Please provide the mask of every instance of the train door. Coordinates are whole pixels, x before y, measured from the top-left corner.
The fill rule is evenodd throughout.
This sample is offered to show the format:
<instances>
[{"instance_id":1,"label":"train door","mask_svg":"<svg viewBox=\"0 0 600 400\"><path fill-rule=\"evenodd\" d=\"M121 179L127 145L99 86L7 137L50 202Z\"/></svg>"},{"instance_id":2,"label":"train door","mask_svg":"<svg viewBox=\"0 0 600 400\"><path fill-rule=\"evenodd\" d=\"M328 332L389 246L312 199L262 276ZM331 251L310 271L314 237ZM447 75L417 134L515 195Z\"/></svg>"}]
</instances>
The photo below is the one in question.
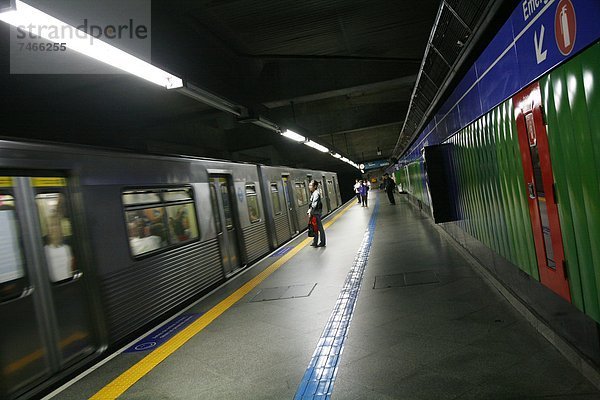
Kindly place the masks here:
<instances>
[{"instance_id":1,"label":"train door","mask_svg":"<svg viewBox=\"0 0 600 400\"><path fill-rule=\"evenodd\" d=\"M324 215L328 214L331 210L332 209L330 199L330 195L329 188L327 185L327 181L325 176L322 176L322 180L319 182L319 186L321 191L323 206L323 215Z\"/></svg>"},{"instance_id":2,"label":"train door","mask_svg":"<svg viewBox=\"0 0 600 400\"><path fill-rule=\"evenodd\" d=\"M283 175L282 178L284 193L286 204L288 211L287 215L288 215L289 224L291 231L292 236L299 232L295 210L293 203L292 190L292 184L290 180L288 175Z\"/></svg>"},{"instance_id":3,"label":"train door","mask_svg":"<svg viewBox=\"0 0 600 400\"><path fill-rule=\"evenodd\" d=\"M229 276L241 267L240 250L238 232L239 221L237 219L237 214L235 208L235 201L233 183L230 175L210 175L211 198L213 203L213 208L218 239L221 250L223 266L225 275Z\"/></svg>"},{"instance_id":4,"label":"train door","mask_svg":"<svg viewBox=\"0 0 600 400\"><path fill-rule=\"evenodd\" d=\"M333 182L332 180L326 180L326 186L328 197L328 204L330 212L337 207L337 196L334 189ZM324 180L325 182L325 177Z\"/></svg>"},{"instance_id":5,"label":"train door","mask_svg":"<svg viewBox=\"0 0 600 400\"><path fill-rule=\"evenodd\" d=\"M339 188L335 176L332 177L332 182L335 195L336 203L336 208L341 205L341 197L339 192Z\"/></svg>"},{"instance_id":6,"label":"train door","mask_svg":"<svg viewBox=\"0 0 600 400\"><path fill-rule=\"evenodd\" d=\"M570 292L564 264L564 254L560 224L554 189L554 181L545 124L543 114L539 84L536 83L514 96L515 114L526 187L537 259L541 282L566 300L570 301Z\"/></svg>"},{"instance_id":7,"label":"train door","mask_svg":"<svg viewBox=\"0 0 600 400\"><path fill-rule=\"evenodd\" d=\"M0 398L10 398L46 379L94 352L95 348L90 319L90 309L86 299L88 295L80 268L84 266L78 234L78 224L74 222L66 177L56 177L0 176L0 310L1 331L0 336L0 357L1 379Z\"/></svg>"}]
</instances>

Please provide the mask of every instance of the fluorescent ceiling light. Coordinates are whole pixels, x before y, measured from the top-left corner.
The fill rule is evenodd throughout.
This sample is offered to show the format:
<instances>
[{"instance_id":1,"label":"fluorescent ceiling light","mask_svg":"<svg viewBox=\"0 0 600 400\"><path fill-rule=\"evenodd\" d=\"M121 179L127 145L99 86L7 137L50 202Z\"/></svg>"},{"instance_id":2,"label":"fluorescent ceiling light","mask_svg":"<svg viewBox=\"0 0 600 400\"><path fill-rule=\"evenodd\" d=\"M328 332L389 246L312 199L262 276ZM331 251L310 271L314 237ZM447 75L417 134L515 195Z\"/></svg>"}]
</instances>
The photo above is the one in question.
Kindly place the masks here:
<instances>
[{"instance_id":1,"label":"fluorescent ceiling light","mask_svg":"<svg viewBox=\"0 0 600 400\"><path fill-rule=\"evenodd\" d=\"M342 156L340 154L336 153L331 153L331 154L334 158L341 159Z\"/></svg>"},{"instance_id":2,"label":"fluorescent ceiling light","mask_svg":"<svg viewBox=\"0 0 600 400\"><path fill-rule=\"evenodd\" d=\"M76 28L18 0L15 1L16 7L0 13L0 20L31 34L38 35L45 39L55 43L65 43L68 48L132 74L168 89L179 88L183 86L183 81L179 78L164 71L107 43L93 37L76 29ZM45 27L55 27L58 29L41 29Z\"/></svg>"},{"instance_id":3,"label":"fluorescent ceiling light","mask_svg":"<svg viewBox=\"0 0 600 400\"><path fill-rule=\"evenodd\" d=\"M307 138L297 133L290 130L284 130L286 131L282 132L282 136L298 142L304 142L306 139Z\"/></svg>"},{"instance_id":4,"label":"fluorescent ceiling light","mask_svg":"<svg viewBox=\"0 0 600 400\"><path fill-rule=\"evenodd\" d=\"M329 152L329 149L326 147L310 140L304 143L304 144L319 151L324 152Z\"/></svg>"}]
</instances>

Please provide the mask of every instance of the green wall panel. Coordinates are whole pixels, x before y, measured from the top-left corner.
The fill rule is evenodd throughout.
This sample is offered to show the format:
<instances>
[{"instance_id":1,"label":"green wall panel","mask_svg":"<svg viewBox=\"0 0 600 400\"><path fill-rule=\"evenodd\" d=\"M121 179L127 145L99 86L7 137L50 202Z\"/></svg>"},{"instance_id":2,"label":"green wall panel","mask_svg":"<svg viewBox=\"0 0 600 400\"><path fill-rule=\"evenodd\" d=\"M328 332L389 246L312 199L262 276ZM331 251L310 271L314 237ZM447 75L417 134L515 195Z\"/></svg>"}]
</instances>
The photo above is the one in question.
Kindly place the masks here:
<instances>
[{"instance_id":1,"label":"green wall panel","mask_svg":"<svg viewBox=\"0 0 600 400\"><path fill-rule=\"evenodd\" d=\"M461 219L458 223L460 227L490 248L510 261L535 279L539 280L536 258L518 142L512 101L508 100L452 137L447 141L453 144L452 166L458 187L458 200ZM427 198L426 187L419 183L423 182L422 161L407 165L411 182L406 190L425 203Z\"/></svg>"},{"instance_id":2,"label":"green wall panel","mask_svg":"<svg viewBox=\"0 0 600 400\"><path fill-rule=\"evenodd\" d=\"M540 83L547 118L549 142L556 184L556 188L572 301L575 305L596 320L600 321L599 295L600 291L600 102L600 45L597 44L543 78Z\"/></svg>"},{"instance_id":3,"label":"green wall panel","mask_svg":"<svg viewBox=\"0 0 600 400\"><path fill-rule=\"evenodd\" d=\"M567 63L541 78L540 82L555 182L572 303L600 323L600 44L596 44ZM447 140L453 144L452 167L457 182L460 219L457 225L538 281L539 275L531 225L512 100L509 99ZM407 165L407 191L428 205L428 196L423 181L422 161Z\"/></svg>"},{"instance_id":4,"label":"green wall panel","mask_svg":"<svg viewBox=\"0 0 600 400\"><path fill-rule=\"evenodd\" d=\"M408 171L408 182L407 191L426 205L429 206L429 197L425 185L423 169L423 161L419 160L408 165L406 167Z\"/></svg>"}]
</instances>

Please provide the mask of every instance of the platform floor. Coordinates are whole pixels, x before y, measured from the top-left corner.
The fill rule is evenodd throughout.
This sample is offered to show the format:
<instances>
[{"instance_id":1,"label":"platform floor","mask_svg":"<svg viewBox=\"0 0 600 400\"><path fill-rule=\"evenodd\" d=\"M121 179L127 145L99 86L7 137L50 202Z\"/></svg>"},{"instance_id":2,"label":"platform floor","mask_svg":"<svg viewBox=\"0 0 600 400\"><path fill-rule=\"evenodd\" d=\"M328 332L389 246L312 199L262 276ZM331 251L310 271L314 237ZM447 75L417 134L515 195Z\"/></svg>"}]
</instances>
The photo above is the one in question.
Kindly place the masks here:
<instances>
[{"instance_id":1,"label":"platform floor","mask_svg":"<svg viewBox=\"0 0 600 400\"><path fill-rule=\"evenodd\" d=\"M442 237L428 219L399 197L396 206L389 205L385 195L381 195L373 242L353 315L333 386L332 399L600 399L600 392L582 376L495 290L490 288L453 246ZM119 399L293 399L300 384L361 244L379 195L373 191L369 208L351 207L327 229L327 248L305 247L240 300L125 391ZM121 353L53 398L59 399L88 399L150 353ZM215 293L186 312L205 313L279 258L269 257ZM251 301L262 289L315 284L314 291L307 297L256 302ZM410 286L390 287L402 283L397 274L424 271L405 276ZM294 247L304 240L303 236L284 246ZM437 283L420 283L438 279Z\"/></svg>"}]
</instances>

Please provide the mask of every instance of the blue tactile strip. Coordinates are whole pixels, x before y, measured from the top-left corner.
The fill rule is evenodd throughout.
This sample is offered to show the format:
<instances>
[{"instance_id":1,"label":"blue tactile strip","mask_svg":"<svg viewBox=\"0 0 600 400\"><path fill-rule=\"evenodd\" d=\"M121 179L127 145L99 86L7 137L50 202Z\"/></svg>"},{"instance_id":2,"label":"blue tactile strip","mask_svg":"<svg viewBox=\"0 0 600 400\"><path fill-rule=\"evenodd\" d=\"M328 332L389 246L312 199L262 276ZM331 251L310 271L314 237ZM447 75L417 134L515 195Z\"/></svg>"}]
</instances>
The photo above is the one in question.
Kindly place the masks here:
<instances>
[{"instance_id":1,"label":"blue tactile strip","mask_svg":"<svg viewBox=\"0 0 600 400\"><path fill-rule=\"evenodd\" d=\"M314 399L330 399L339 363L353 313L359 293L373 238L379 206L378 198L368 227L358 252L338 298L333 311L327 323L294 398L295 400Z\"/></svg>"}]
</instances>

